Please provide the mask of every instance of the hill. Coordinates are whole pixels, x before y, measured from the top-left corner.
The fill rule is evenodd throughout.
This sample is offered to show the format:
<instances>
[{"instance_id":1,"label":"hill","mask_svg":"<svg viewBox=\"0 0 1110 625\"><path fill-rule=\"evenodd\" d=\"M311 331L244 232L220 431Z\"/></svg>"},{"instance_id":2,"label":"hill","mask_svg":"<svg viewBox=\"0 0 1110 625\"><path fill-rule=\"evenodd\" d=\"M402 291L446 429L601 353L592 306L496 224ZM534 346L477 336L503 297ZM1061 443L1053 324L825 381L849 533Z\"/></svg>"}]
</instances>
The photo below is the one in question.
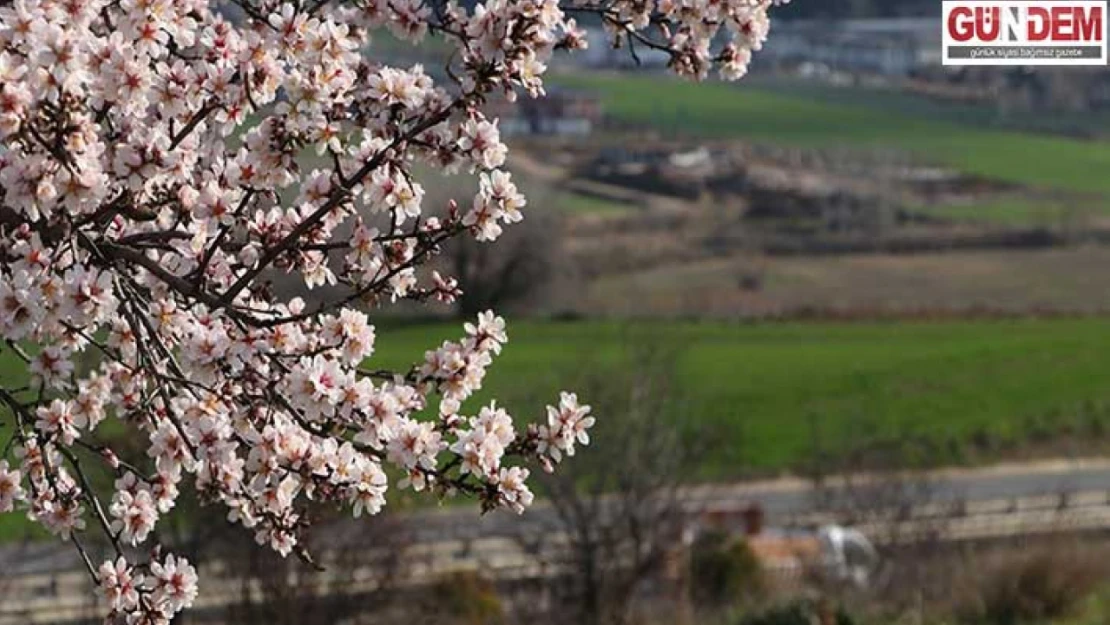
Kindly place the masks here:
<instances>
[{"instance_id":1,"label":"hill","mask_svg":"<svg viewBox=\"0 0 1110 625\"><path fill-rule=\"evenodd\" d=\"M700 477L719 479L807 466L816 454L834 455L896 440L913 440L939 462L983 462L1022 448L1034 437L1050 438L1062 432L1099 432L1110 425L1110 321L1101 319L991 321L749 324L685 322L618 323L614 322L511 322L508 347L489 372L485 395L501 398L520 419L534 418L561 387L571 386L579 371L620 363L620 355L632 342L648 341L680 349L674 388L683 389L682 408L672 415L676 424L719 439L723 443L705 455ZM397 365L417 359L438 339L459 336L454 324L398 328L382 332L380 352L385 363Z\"/></svg>"},{"instance_id":2,"label":"hill","mask_svg":"<svg viewBox=\"0 0 1110 625\"><path fill-rule=\"evenodd\" d=\"M590 90L601 96L606 116L627 124L654 128L662 132L702 138L735 138L758 143L814 147L841 147L862 150L896 150L973 175L1019 185L1089 193L1110 193L1110 178L1104 174L1110 166L1110 144L1030 132L985 128L982 117L952 114L942 109L909 110L899 95L875 96L871 103L838 89L787 90L744 84L737 85L712 82L677 89L665 78L631 74L574 74L555 77L556 84Z\"/></svg>"},{"instance_id":3,"label":"hill","mask_svg":"<svg viewBox=\"0 0 1110 625\"><path fill-rule=\"evenodd\" d=\"M940 15L940 2L933 0L823 0L815 2L798 0L775 10L777 17L789 19L826 18L838 18L843 19L856 18L923 16Z\"/></svg>"}]
</instances>

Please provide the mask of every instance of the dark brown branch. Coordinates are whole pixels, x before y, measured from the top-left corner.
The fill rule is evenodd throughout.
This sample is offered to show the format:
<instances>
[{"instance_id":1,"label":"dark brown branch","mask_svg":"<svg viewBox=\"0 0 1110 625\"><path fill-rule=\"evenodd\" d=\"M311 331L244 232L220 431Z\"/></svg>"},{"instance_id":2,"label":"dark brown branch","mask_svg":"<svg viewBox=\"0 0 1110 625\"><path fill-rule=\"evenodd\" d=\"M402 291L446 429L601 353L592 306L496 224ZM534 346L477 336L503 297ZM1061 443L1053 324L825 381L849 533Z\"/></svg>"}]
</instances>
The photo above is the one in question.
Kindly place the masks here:
<instances>
[{"instance_id":1,"label":"dark brown branch","mask_svg":"<svg viewBox=\"0 0 1110 625\"><path fill-rule=\"evenodd\" d=\"M388 145L378 152L333 193L329 199L308 217L297 225L289 234L265 253L253 269L249 270L234 283L218 300L220 305L227 306L263 271L267 268L282 254L292 248L297 241L315 227L324 217L349 199L349 192L366 177L380 166L392 152L405 142L446 120L456 108L460 107L468 100L464 97L457 100L441 111L417 124L407 132L397 137Z\"/></svg>"}]
</instances>

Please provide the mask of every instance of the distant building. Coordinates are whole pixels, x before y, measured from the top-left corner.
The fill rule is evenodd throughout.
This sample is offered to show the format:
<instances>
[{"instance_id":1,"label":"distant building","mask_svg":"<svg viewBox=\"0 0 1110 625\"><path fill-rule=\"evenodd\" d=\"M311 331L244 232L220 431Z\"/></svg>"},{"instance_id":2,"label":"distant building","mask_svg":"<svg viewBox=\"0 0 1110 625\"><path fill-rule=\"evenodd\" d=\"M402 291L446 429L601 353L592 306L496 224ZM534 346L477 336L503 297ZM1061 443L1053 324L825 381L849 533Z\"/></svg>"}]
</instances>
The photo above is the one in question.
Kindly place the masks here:
<instances>
[{"instance_id":1,"label":"distant building","mask_svg":"<svg viewBox=\"0 0 1110 625\"><path fill-rule=\"evenodd\" d=\"M889 18L883 19L781 21L775 24L772 36L757 57L762 62L807 64L824 66L833 71L874 73L891 76L906 76L926 67L941 65L941 27L939 18Z\"/></svg>"},{"instance_id":2,"label":"distant building","mask_svg":"<svg viewBox=\"0 0 1110 625\"><path fill-rule=\"evenodd\" d=\"M549 88L546 96L537 99L521 96L514 103L500 98L490 103L488 114L500 118L499 127L503 136L587 136L601 123L601 107L599 99L591 93L575 90Z\"/></svg>"}]
</instances>

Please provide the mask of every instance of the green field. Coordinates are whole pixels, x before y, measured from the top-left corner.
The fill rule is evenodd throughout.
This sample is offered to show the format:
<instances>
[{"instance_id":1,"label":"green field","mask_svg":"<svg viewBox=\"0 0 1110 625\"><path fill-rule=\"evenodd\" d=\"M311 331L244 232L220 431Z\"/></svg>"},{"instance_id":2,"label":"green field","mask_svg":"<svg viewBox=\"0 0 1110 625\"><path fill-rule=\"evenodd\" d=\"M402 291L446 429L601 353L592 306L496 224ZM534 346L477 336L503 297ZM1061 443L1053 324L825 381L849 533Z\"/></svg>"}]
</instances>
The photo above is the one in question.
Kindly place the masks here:
<instances>
[{"instance_id":1,"label":"green field","mask_svg":"<svg viewBox=\"0 0 1110 625\"><path fill-rule=\"evenodd\" d=\"M742 324L719 322L559 322L525 321L509 324L510 342L490 370L485 392L471 404L496 395L522 420L542 415L542 406L586 370L610 371L633 344L648 341L678 350L675 387L682 390L682 409L672 416L676 423L712 435L725 443L705 456L700 478L722 478L802 467L817 448L829 453L855 448L876 440L918 435L941 442L964 441L984 435L1022 441L1032 428L1078 427L1081 419L1108 416L1098 407L1110 404L1110 319L1076 319L983 321ZM383 327L373 366L404 367L443 339L459 337L461 330L455 323Z\"/></svg>"},{"instance_id":2,"label":"green field","mask_svg":"<svg viewBox=\"0 0 1110 625\"><path fill-rule=\"evenodd\" d=\"M938 443L950 456L940 460L966 461L950 448L974 439L1024 441L1032 432L1075 427L1083 419L1101 419L1110 395L1110 320L1066 319L973 322L743 325L720 323L648 323L632 325L603 322L546 323L524 322L510 325L510 344L490 372L486 389L501 398L512 398L508 406L521 417L539 413L543 397L554 396L561 376L572 380L577 371L619 361L619 354L630 344L642 340L683 347L674 382L684 393L684 410L672 416L676 423L699 429L724 443L704 457L700 478L724 478L803 466L816 450L832 454L878 441L917 435ZM434 340L457 335L454 326L417 326L382 332L382 360L394 364L418 357Z\"/></svg>"},{"instance_id":3,"label":"green field","mask_svg":"<svg viewBox=\"0 0 1110 625\"><path fill-rule=\"evenodd\" d=\"M558 85L586 89L600 94L606 115L625 122L654 126L663 131L718 138L733 137L754 141L816 147L894 148L980 176L1027 185L1081 192L1110 192L1110 143L985 128L980 120L970 115L966 124L951 118L907 111L903 106L884 106L879 98L874 105L810 93L741 84L718 83L686 84L652 75L576 74L553 78Z\"/></svg>"},{"instance_id":4,"label":"green field","mask_svg":"<svg viewBox=\"0 0 1110 625\"><path fill-rule=\"evenodd\" d=\"M521 322L509 324L510 342L490 370L485 389L467 408L496 395L520 421L542 417L542 406L587 370L608 371L626 361L629 345L648 341L679 350L673 387L681 390L681 408L671 415L675 424L719 442L701 458L697 479L726 479L806 467L816 451L832 456L879 441L909 438L938 443L934 448L947 455L933 460L956 462L994 460L991 456L960 456L978 439L1023 442L1066 430L1089 433L1093 421L1110 431L1110 319L1078 319L944 322L747 324L696 322ZM442 340L462 334L456 323L383 327L374 366L404 367ZM21 537L29 525L19 515L0 515L0 540ZM4 361L6 380L18 369Z\"/></svg>"},{"instance_id":5,"label":"green field","mask_svg":"<svg viewBox=\"0 0 1110 625\"><path fill-rule=\"evenodd\" d=\"M603 217L617 217L635 213L637 209L633 204L616 201L600 197L578 193L567 193L557 198L552 204L570 215L587 215Z\"/></svg>"},{"instance_id":6,"label":"green field","mask_svg":"<svg viewBox=\"0 0 1110 625\"><path fill-rule=\"evenodd\" d=\"M1097 208L1086 208L1053 201L1040 201L1015 198L1003 198L994 201L966 204L945 204L912 208L912 212L947 221L989 224L1018 227L1032 225L1046 227L1057 226L1071 219L1080 219L1101 213Z\"/></svg>"},{"instance_id":7,"label":"green field","mask_svg":"<svg viewBox=\"0 0 1110 625\"><path fill-rule=\"evenodd\" d=\"M1083 137L1107 136L1110 125L1110 112L1100 110L1070 111L1066 114L1046 114L1042 111L1026 110L1019 107L1002 107L989 103L972 103L940 99L921 94L884 87L875 87L863 85L832 85L820 81L780 76L755 75L745 78L744 88L754 87L829 103L896 110L900 113L981 128L1009 129Z\"/></svg>"}]
</instances>

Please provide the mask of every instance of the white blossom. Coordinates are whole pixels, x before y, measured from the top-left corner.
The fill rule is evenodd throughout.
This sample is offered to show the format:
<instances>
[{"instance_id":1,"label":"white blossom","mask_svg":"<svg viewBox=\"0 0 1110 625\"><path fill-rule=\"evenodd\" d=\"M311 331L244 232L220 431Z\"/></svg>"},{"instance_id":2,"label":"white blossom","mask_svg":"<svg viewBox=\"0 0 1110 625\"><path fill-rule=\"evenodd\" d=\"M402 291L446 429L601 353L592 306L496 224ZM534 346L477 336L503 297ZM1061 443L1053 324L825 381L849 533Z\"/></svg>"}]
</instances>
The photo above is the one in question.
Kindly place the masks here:
<instances>
[{"instance_id":1,"label":"white blossom","mask_svg":"<svg viewBox=\"0 0 1110 625\"><path fill-rule=\"evenodd\" d=\"M527 201L509 173L510 159L496 120L482 111L490 97L539 97L555 50L585 48L585 33L556 0L489 0L468 9L451 3L438 12L421 0L251 3L240 22L230 22L206 0L19 0L0 9L0 340L26 362L28 385L4 390L3 430L15 435L0 461L0 514L17 509L63 539L108 525L106 540L154 555L146 562L116 558L95 573L112 618L131 623L167 623L197 596L197 571L179 556L158 556L156 526L185 488L197 488L258 540L284 556L302 548L311 505L344 505L356 516L382 511L391 474L401 476L394 486L438 494L479 493L483 506L524 510L533 500L523 462L551 467L588 440L594 417L566 392L542 424L522 427L494 401L467 417L471 400L508 341L505 320L488 310L410 369L388 371L378 361L374 310L397 300L453 302L467 285L425 266L452 236L492 241L526 216ZM575 1L575 12L595 13L617 41L648 32L671 54L671 70L688 77L740 77L768 35L771 0L723 0L716 2L610 0L604 5ZM369 32L383 28L412 43L432 33L456 51L446 72L383 64ZM425 206L427 170L472 177L474 193L443 208ZM112 419L141 441L141 451L101 443L91 432ZM95 493L81 466L98 461L115 479L109 493ZM285 277L314 290L312 304L287 294Z\"/></svg>"}]
</instances>

